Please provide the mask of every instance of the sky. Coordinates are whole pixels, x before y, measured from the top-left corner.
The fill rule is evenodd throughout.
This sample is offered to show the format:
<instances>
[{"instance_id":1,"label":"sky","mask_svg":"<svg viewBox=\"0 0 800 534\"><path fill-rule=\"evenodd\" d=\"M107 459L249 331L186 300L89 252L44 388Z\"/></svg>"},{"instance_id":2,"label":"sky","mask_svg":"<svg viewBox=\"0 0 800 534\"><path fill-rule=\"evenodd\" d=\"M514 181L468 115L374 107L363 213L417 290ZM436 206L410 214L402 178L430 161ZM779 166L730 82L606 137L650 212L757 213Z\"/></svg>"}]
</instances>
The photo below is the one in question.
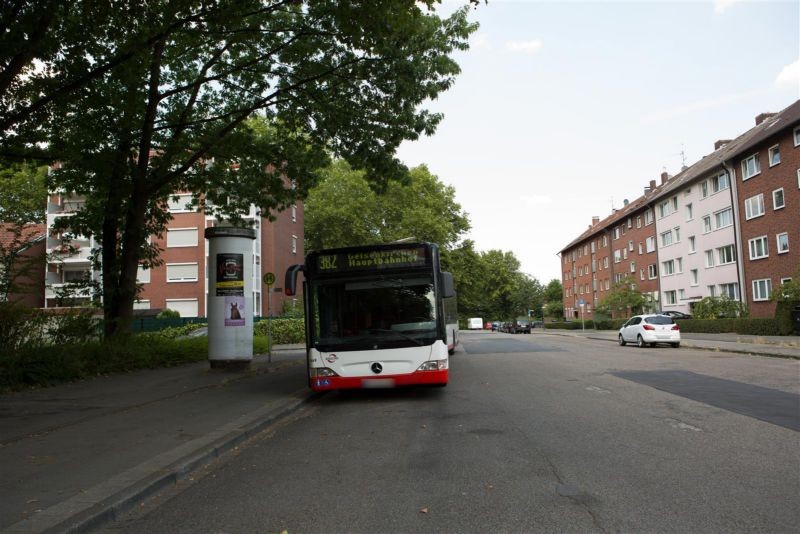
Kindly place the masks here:
<instances>
[{"instance_id":1,"label":"sky","mask_svg":"<svg viewBox=\"0 0 800 534\"><path fill-rule=\"evenodd\" d=\"M435 135L402 144L397 155L410 168L424 163L445 184L455 187L457 201L468 214L473 228L465 237L474 241L478 250L500 249L513 252L522 265L520 270L544 283L561 276L558 252L588 227L593 216L606 217L625 200L639 197L650 180L659 180L663 170L673 175L712 151L715 140L733 138L753 127L758 113L779 111L800 98L800 0L783 2L734 0L662 2L501 1L492 0L471 11L470 19L481 25L470 41L470 50L453 55L462 70L453 87L425 107L445 115ZM443 16L466 2L446 1L437 10Z\"/></svg>"}]
</instances>

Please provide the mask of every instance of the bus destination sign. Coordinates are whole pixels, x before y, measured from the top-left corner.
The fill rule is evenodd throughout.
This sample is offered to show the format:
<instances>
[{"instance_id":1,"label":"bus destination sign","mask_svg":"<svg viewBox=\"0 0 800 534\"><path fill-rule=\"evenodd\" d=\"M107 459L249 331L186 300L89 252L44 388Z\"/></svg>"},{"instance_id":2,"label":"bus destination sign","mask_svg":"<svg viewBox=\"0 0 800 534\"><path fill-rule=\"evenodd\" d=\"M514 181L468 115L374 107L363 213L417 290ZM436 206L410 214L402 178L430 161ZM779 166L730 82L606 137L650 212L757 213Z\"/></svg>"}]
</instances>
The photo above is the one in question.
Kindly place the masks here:
<instances>
[{"instance_id":1,"label":"bus destination sign","mask_svg":"<svg viewBox=\"0 0 800 534\"><path fill-rule=\"evenodd\" d=\"M429 263L425 247L414 247L412 248L405 248L382 250L378 250L321 255L317 256L316 266L319 273L328 273L363 270L375 270L426 266Z\"/></svg>"}]
</instances>

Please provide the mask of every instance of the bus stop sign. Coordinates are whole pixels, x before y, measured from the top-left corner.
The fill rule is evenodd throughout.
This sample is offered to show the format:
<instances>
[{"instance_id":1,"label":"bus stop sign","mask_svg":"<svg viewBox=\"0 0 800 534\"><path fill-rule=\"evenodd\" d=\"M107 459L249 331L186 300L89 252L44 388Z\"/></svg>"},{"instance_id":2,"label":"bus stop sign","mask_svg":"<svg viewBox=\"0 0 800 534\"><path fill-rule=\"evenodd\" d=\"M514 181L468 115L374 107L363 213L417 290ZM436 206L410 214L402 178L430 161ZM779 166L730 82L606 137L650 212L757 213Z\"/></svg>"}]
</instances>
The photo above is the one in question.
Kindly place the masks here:
<instances>
[{"instance_id":1,"label":"bus stop sign","mask_svg":"<svg viewBox=\"0 0 800 534\"><path fill-rule=\"evenodd\" d=\"M268 286L272 286L273 285L275 281L275 277L274 273L270 272L268 272L264 274L262 279L264 284Z\"/></svg>"}]
</instances>

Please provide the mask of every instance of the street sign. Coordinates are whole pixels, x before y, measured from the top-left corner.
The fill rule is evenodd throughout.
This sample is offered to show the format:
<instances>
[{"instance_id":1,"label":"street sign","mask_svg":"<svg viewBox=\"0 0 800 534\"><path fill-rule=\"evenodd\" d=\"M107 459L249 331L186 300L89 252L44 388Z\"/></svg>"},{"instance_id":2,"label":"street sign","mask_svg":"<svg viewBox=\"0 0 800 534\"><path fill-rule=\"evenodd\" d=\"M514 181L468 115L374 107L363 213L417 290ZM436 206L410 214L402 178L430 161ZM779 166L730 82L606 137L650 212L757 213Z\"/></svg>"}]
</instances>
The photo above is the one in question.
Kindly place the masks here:
<instances>
[{"instance_id":1,"label":"street sign","mask_svg":"<svg viewBox=\"0 0 800 534\"><path fill-rule=\"evenodd\" d=\"M582 306L584 306L585 303L583 299L580 299L579 301L579 305Z\"/></svg>"},{"instance_id":2,"label":"street sign","mask_svg":"<svg viewBox=\"0 0 800 534\"><path fill-rule=\"evenodd\" d=\"M274 274L270 272L266 272L263 276L262 280L265 285L270 286L274 284L276 279Z\"/></svg>"}]
</instances>

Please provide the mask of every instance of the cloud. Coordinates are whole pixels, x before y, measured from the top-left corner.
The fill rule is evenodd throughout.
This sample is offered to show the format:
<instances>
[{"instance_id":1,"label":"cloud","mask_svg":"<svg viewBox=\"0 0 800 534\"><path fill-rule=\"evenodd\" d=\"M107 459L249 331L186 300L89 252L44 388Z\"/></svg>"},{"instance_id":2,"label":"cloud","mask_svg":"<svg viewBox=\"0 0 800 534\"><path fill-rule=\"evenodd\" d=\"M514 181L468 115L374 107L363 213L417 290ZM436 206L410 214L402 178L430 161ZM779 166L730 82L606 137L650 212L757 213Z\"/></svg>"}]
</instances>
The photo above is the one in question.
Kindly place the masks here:
<instances>
[{"instance_id":1,"label":"cloud","mask_svg":"<svg viewBox=\"0 0 800 534\"><path fill-rule=\"evenodd\" d=\"M536 40L524 41L515 41L506 43L506 48L513 52L518 52L528 54L535 54L542 48L543 44L541 40L537 39Z\"/></svg>"},{"instance_id":2,"label":"cloud","mask_svg":"<svg viewBox=\"0 0 800 534\"><path fill-rule=\"evenodd\" d=\"M784 67L776 78L775 83L777 85L794 85L796 88L800 83L800 58L794 62Z\"/></svg>"},{"instance_id":3,"label":"cloud","mask_svg":"<svg viewBox=\"0 0 800 534\"><path fill-rule=\"evenodd\" d=\"M654 112L647 114L642 117L642 121L646 123L658 122L671 119L714 108L725 106L753 96L760 92L750 92L725 95L721 95L715 98L701 100L680 105L673 108Z\"/></svg>"},{"instance_id":4,"label":"cloud","mask_svg":"<svg viewBox=\"0 0 800 534\"><path fill-rule=\"evenodd\" d=\"M553 201L551 197L546 195L524 195L520 197L522 201L528 204L533 205L538 205L551 204Z\"/></svg>"},{"instance_id":5,"label":"cloud","mask_svg":"<svg viewBox=\"0 0 800 534\"><path fill-rule=\"evenodd\" d=\"M717 14L721 14L723 13L734 4L742 2L744 0L714 0L714 12Z\"/></svg>"}]
</instances>

